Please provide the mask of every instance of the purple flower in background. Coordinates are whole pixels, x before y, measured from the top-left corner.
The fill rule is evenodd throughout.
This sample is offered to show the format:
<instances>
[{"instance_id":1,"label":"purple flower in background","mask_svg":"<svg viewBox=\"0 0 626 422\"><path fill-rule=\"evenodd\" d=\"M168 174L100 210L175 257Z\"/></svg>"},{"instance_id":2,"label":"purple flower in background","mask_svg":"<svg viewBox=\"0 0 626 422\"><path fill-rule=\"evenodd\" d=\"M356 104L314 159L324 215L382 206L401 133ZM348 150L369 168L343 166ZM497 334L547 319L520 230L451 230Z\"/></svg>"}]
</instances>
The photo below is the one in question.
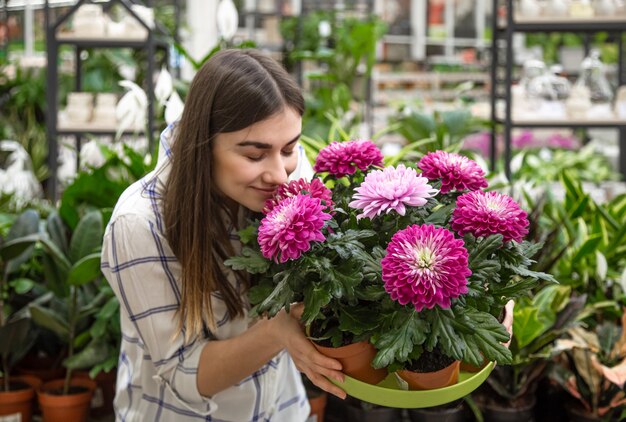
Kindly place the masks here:
<instances>
[{"instance_id":1,"label":"purple flower in background","mask_svg":"<svg viewBox=\"0 0 626 422\"><path fill-rule=\"evenodd\" d=\"M576 137L570 136L565 136L559 133L554 133L548 138L547 142L547 146L551 148L570 149L568 150L576 149L580 147L580 143Z\"/></svg>"},{"instance_id":2,"label":"purple flower in background","mask_svg":"<svg viewBox=\"0 0 626 422\"><path fill-rule=\"evenodd\" d=\"M512 148L517 149L531 148L536 146L536 141L532 131L528 130L524 130L519 134L515 136L512 136L511 143Z\"/></svg>"},{"instance_id":3,"label":"purple flower in background","mask_svg":"<svg viewBox=\"0 0 626 422\"><path fill-rule=\"evenodd\" d=\"M468 292L467 283L467 277L471 276L471 271L468 267L468 253L462 240L455 238L453 233L444 228L437 228L431 225L413 225L395 233L387 247L387 255L381 260L383 285L391 298L403 305L412 303L416 310L420 311L424 308L432 309L436 304L443 308L450 308L452 299Z\"/></svg>"},{"instance_id":4,"label":"purple flower in background","mask_svg":"<svg viewBox=\"0 0 626 422\"><path fill-rule=\"evenodd\" d=\"M509 196L495 192L474 191L461 195L457 200L456 207L453 212L451 226L461 237L466 233L470 233L477 237L486 237L493 234L502 234L505 242L512 240L521 242L528 231L529 222L525 211Z\"/></svg>"},{"instance_id":5,"label":"purple flower in background","mask_svg":"<svg viewBox=\"0 0 626 422\"><path fill-rule=\"evenodd\" d=\"M302 254L310 249L313 241L323 242L325 238L322 232L325 221L330 219L331 215L324 212L325 206L321 204L321 199L298 193L296 196L287 197L275 206L261 222L258 232L258 240L263 256L276 262L283 263L291 259L298 259Z\"/></svg>"},{"instance_id":6,"label":"purple flower in background","mask_svg":"<svg viewBox=\"0 0 626 422\"><path fill-rule=\"evenodd\" d=\"M478 190L488 185L481 167L475 162L466 157L459 154L441 151L437 151L426 154L419 162L418 166L422 171L423 175L430 180L441 179L442 183L441 189L441 193L447 193L453 190L461 191L466 190Z\"/></svg>"},{"instance_id":7,"label":"purple flower in background","mask_svg":"<svg viewBox=\"0 0 626 422\"><path fill-rule=\"evenodd\" d=\"M319 152L314 168L314 172L327 172L338 178L343 177L349 174L353 174L358 170L365 171L372 167L382 167L383 163L383 156L381 152L375 144L368 140L354 140L356 141L338 142L333 142Z\"/></svg>"},{"instance_id":8,"label":"purple flower in background","mask_svg":"<svg viewBox=\"0 0 626 422\"><path fill-rule=\"evenodd\" d=\"M298 194L309 194L311 197L320 199L329 211L333 207L332 192L323 184L319 178L314 178L310 183L305 179L292 180L286 184L281 185L277 190L273 198L266 201L263 211L265 214L269 214L274 207L280 203L283 199L294 196Z\"/></svg>"},{"instance_id":9,"label":"purple flower in background","mask_svg":"<svg viewBox=\"0 0 626 422\"><path fill-rule=\"evenodd\" d=\"M415 169L407 167L401 164L397 168L389 167L382 170L375 170L368 173L361 185L355 189L353 199L349 204L350 208L362 209L363 213L359 214L357 218L372 218L383 213L388 213L393 210L401 215L405 215L407 206L423 206L429 198L436 194L437 190L431 188L426 178L418 175Z\"/></svg>"}]
</instances>

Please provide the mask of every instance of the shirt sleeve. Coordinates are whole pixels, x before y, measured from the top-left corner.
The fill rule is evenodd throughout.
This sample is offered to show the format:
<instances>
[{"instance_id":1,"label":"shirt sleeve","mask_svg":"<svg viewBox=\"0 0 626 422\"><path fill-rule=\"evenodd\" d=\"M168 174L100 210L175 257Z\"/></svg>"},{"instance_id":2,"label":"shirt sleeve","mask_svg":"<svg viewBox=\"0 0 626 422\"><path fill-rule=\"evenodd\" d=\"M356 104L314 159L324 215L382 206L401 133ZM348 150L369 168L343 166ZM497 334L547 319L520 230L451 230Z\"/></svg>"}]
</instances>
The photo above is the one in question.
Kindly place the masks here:
<instances>
[{"instance_id":1,"label":"shirt sleeve","mask_svg":"<svg viewBox=\"0 0 626 422\"><path fill-rule=\"evenodd\" d=\"M314 171L306 155L304 148L301 144L297 144L298 162L297 166L293 173L290 175L289 180L295 180L303 178L309 181L313 178Z\"/></svg>"},{"instance_id":2,"label":"shirt sleeve","mask_svg":"<svg viewBox=\"0 0 626 422\"><path fill-rule=\"evenodd\" d=\"M197 388L197 375L200 356L207 339L196 339L188 344L184 344L184 337L178 329L178 316L176 312L179 307L181 294L179 283L180 264L174 255L156 223L138 215L122 215L109 225L105 234L102 254L103 272L118 297L123 320L122 324L124 335L137 338L145 345L145 351L155 367L154 382L162 383L181 405L201 415L207 415L216 411L217 405L212 399L201 396ZM141 382L150 382L143 377Z\"/></svg>"}]
</instances>

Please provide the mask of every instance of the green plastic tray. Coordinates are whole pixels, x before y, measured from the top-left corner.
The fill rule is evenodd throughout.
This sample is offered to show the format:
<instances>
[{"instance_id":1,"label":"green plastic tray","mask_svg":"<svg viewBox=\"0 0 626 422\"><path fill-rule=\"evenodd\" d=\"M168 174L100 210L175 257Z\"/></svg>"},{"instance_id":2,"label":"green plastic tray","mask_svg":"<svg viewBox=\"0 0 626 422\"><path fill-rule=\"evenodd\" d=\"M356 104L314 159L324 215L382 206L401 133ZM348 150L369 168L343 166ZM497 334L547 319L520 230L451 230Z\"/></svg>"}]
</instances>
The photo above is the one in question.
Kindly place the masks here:
<instances>
[{"instance_id":1,"label":"green plastic tray","mask_svg":"<svg viewBox=\"0 0 626 422\"><path fill-rule=\"evenodd\" d=\"M383 406L399 408L423 408L436 406L452 402L461 398L472 392L484 382L494 368L494 361L490 363L477 373L460 372L458 384L447 387L433 390L413 391L402 390L395 374L391 374L377 385L368 384L347 376L343 383L332 381L350 395L364 401Z\"/></svg>"}]
</instances>

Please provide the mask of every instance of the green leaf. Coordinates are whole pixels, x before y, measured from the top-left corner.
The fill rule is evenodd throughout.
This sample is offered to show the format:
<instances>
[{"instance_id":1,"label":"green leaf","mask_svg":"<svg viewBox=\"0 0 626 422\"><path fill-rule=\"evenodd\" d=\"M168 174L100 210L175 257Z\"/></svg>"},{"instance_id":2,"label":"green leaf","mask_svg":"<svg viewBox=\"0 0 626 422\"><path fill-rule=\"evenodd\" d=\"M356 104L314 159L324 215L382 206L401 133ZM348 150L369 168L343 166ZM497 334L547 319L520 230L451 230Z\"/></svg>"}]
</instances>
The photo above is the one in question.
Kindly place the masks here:
<instances>
[{"instance_id":1,"label":"green leaf","mask_svg":"<svg viewBox=\"0 0 626 422\"><path fill-rule=\"evenodd\" d=\"M496 318L487 313L469 308L465 310L465 317L474 324L474 331L468 334L462 331L458 331L466 344L464 361L469 362L475 365L480 364L482 357L477 361L475 352L479 350L487 360L496 360L500 364L510 364L512 361L512 352L501 343L508 341L509 335L504 326L498 322Z\"/></svg>"},{"instance_id":2,"label":"green leaf","mask_svg":"<svg viewBox=\"0 0 626 422\"><path fill-rule=\"evenodd\" d=\"M266 312L271 317L275 316L283 307L288 307L293 301L294 293L289 285L289 282L292 276L292 272L288 270L285 270L274 275L275 286L271 293L257 306L259 312Z\"/></svg>"},{"instance_id":3,"label":"green leaf","mask_svg":"<svg viewBox=\"0 0 626 422\"><path fill-rule=\"evenodd\" d=\"M513 332L516 339L518 347L521 349L532 342L548 329L549 325L539 320L538 314L539 310L534 307L523 307L516 306L514 313Z\"/></svg>"},{"instance_id":4,"label":"green leaf","mask_svg":"<svg viewBox=\"0 0 626 422\"><path fill-rule=\"evenodd\" d=\"M242 244L247 245L254 241L257 237L257 227L253 225L250 225L245 228L239 231L238 232L239 238Z\"/></svg>"},{"instance_id":5,"label":"green leaf","mask_svg":"<svg viewBox=\"0 0 626 422\"><path fill-rule=\"evenodd\" d=\"M8 283L17 294L24 294L29 292L36 284L33 280L26 278L19 278L12 280Z\"/></svg>"},{"instance_id":6,"label":"green leaf","mask_svg":"<svg viewBox=\"0 0 626 422\"><path fill-rule=\"evenodd\" d=\"M103 222L101 213L98 211L91 211L86 214L79 222L73 234L70 242L69 255L70 262L75 263L88 255L93 253L101 248L103 237Z\"/></svg>"},{"instance_id":7,"label":"green leaf","mask_svg":"<svg viewBox=\"0 0 626 422\"><path fill-rule=\"evenodd\" d=\"M18 258L23 254L37 242L42 237L38 234L32 234L27 236L21 237L7 242L3 244L0 248L0 256L6 261Z\"/></svg>"},{"instance_id":8,"label":"green leaf","mask_svg":"<svg viewBox=\"0 0 626 422\"><path fill-rule=\"evenodd\" d=\"M317 283L311 283L304 289L304 310L301 319L305 325L310 325L318 316L322 307L326 306L330 301L332 297L329 291L321 285Z\"/></svg>"},{"instance_id":9,"label":"green leaf","mask_svg":"<svg viewBox=\"0 0 626 422\"><path fill-rule=\"evenodd\" d=\"M46 228L49 236L51 240L59 249L66 256L68 251L67 230L65 226L58 213L58 212L54 211L48 216Z\"/></svg>"},{"instance_id":10,"label":"green leaf","mask_svg":"<svg viewBox=\"0 0 626 422\"><path fill-rule=\"evenodd\" d=\"M62 341L67 342L69 339L69 326L67 320L61 315L51 309L36 305L30 305L29 308L33 321L40 326L49 329L59 336Z\"/></svg>"},{"instance_id":11,"label":"green leaf","mask_svg":"<svg viewBox=\"0 0 626 422\"><path fill-rule=\"evenodd\" d=\"M23 349L28 341L28 335L30 327L30 318L20 318L7 322L4 326L0 326L0 357L8 359L15 353L19 353L19 349Z\"/></svg>"},{"instance_id":12,"label":"green leaf","mask_svg":"<svg viewBox=\"0 0 626 422\"><path fill-rule=\"evenodd\" d=\"M91 341L82 351L64 360L63 365L69 369L81 369L90 368L106 360L109 356L109 350L110 346L101 338L96 338Z\"/></svg>"},{"instance_id":13,"label":"green leaf","mask_svg":"<svg viewBox=\"0 0 626 422\"><path fill-rule=\"evenodd\" d=\"M232 257L224 261L224 264L237 271L244 270L251 274L261 274L267 272L272 262L263 257L260 252L249 247L244 247L241 252L241 256Z\"/></svg>"},{"instance_id":14,"label":"green leaf","mask_svg":"<svg viewBox=\"0 0 626 422\"><path fill-rule=\"evenodd\" d=\"M428 350L432 350L437 344L445 354L458 360L463 359L465 348L465 343L460 336L460 331L456 329L463 326L456 323L454 313L449 309L442 309L437 306L427 313L427 317L431 325L431 332L426 346Z\"/></svg>"},{"instance_id":15,"label":"green leaf","mask_svg":"<svg viewBox=\"0 0 626 422\"><path fill-rule=\"evenodd\" d=\"M27 210L20 214L12 225L6 237L6 241L16 241L16 240L37 234L39 230L39 214L33 210ZM5 272L9 274L16 272L23 263L29 260L34 249L34 245L32 243L30 246L23 250L21 254L13 257L10 261L7 262Z\"/></svg>"},{"instance_id":16,"label":"green leaf","mask_svg":"<svg viewBox=\"0 0 626 422\"><path fill-rule=\"evenodd\" d=\"M79 286L95 280L102 275L100 267L101 257L101 252L97 252L88 255L82 258L72 266L69 272L67 281L70 285Z\"/></svg>"},{"instance_id":17,"label":"green leaf","mask_svg":"<svg viewBox=\"0 0 626 422\"><path fill-rule=\"evenodd\" d=\"M594 252L602 240L601 234L593 234L588 237L580 247L572 259L572 262L577 262L584 258L588 255Z\"/></svg>"},{"instance_id":18,"label":"green leaf","mask_svg":"<svg viewBox=\"0 0 626 422\"><path fill-rule=\"evenodd\" d=\"M339 319L339 329L344 332L348 332L357 337L365 334L377 328L379 323L377 314L374 308L362 307L358 307L343 306L339 312L338 321Z\"/></svg>"},{"instance_id":19,"label":"green leaf","mask_svg":"<svg viewBox=\"0 0 626 422\"><path fill-rule=\"evenodd\" d=\"M428 330L428 325L422 320L418 318L416 314L412 313L407 313L397 326L392 327L375 340L375 345L378 351L372 363L373 368L382 368L397 360L402 362L406 361L414 346L421 344L425 341Z\"/></svg>"}]
</instances>

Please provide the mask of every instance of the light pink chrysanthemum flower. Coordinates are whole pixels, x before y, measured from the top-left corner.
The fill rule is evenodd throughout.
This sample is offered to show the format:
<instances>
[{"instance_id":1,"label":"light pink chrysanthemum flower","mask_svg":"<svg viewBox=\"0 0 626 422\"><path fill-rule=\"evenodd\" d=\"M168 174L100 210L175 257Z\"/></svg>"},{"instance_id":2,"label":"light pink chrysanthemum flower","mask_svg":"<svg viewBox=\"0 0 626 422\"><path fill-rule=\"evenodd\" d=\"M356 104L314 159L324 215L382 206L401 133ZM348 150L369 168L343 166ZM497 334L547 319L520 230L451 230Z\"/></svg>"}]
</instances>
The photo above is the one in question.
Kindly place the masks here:
<instances>
[{"instance_id":1,"label":"light pink chrysanthemum flower","mask_svg":"<svg viewBox=\"0 0 626 422\"><path fill-rule=\"evenodd\" d=\"M315 163L314 168L314 172L327 172L338 178L344 177L349 174L353 174L358 170L365 171L373 166L382 167L383 163L383 156L381 152L375 144L368 140L356 140L344 142L333 142L320 151Z\"/></svg>"},{"instance_id":2,"label":"light pink chrysanthemum flower","mask_svg":"<svg viewBox=\"0 0 626 422\"><path fill-rule=\"evenodd\" d=\"M426 203L428 198L432 197L438 192L430 186L427 179L417 174L416 170L400 164L397 168L391 166L383 169L370 172L365 178L361 185L355 189L353 200L349 203L350 207L364 210L357 218L372 218L383 213L388 213L393 210L401 215L405 215L407 206L422 206Z\"/></svg>"},{"instance_id":3,"label":"light pink chrysanthemum flower","mask_svg":"<svg viewBox=\"0 0 626 422\"><path fill-rule=\"evenodd\" d=\"M323 242L325 238L322 232L325 221L331 218L330 214L324 212L324 207L319 198L314 198L308 195L298 194L298 195L286 198L276 205L273 209L261 222L258 232L258 239L262 254L267 258L281 263L299 258L302 254L310 249L313 241Z\"/></svg>"},{"instance_id":4,"label":"light pink chrysanthemum flower","mask_svg":"<svg viewBox=\"0 0 626 422\"><path fill-rule=\"evenodd\" d=\"M430 180L441 179L442 183L441 189L441 193L447 193L453 190L461 191L466 190L472 191L487 187L487 182L484 176L484 172L480 166L475 162L466 157L459 154L441 151L437 151L426 154L419 162L418 166L422 171L423 176Z\"/></svg>"},{"instance_id":5,"label":"light pink chrysanthemum flower","mask_svg":"<svg viewBox=\"0 0 626 422\"><path fill-rule=\"evenodd\" d=\"M466 233L470 233L477 237L486 237L493 234L502 234L505 242L512 240L521 242L528 231L529 222L527 218L527 213L509 196L495 192L474 191L463 194L457 200L456 207L453 212L451 226L461 237Z\"/></svg>"},{"instance_id":6,"label":"light pink chrysanthemum flower","mask_svg":"<svg viewBox=\"0 0 626 422\"><path fill-rule=\"evenodd\" d=\"M321 199L328 210L332 209L334 204L332 200L332 192L322 183L320 179L315 178L310 182L302 178L297 180L293 180L279 187L273 197L265 202L265 206L263 210L264 214L269 214L273 208L285 198L294 196L298 194L308 194L312 197Z\"/></svg>"},{"instance_id":7,"label":"light pink chrysanthemum flower","mask_svg":"<svg viewBox=\"0 0 626 422\"><path fill-rule=\"evenodd\" d=\"M453 233L444 228L437 228L432 225L413 225L395 233L387 247L387 255L381 260L383 285L391 298L403 305L412 303L416 310L420 311L424 308L432 309L436 304L443 308L450 308L452 299L468 292L467 279L471 274L468 264L468 253L462 240L455 238Z\"/></svg>"}]
</instances>

